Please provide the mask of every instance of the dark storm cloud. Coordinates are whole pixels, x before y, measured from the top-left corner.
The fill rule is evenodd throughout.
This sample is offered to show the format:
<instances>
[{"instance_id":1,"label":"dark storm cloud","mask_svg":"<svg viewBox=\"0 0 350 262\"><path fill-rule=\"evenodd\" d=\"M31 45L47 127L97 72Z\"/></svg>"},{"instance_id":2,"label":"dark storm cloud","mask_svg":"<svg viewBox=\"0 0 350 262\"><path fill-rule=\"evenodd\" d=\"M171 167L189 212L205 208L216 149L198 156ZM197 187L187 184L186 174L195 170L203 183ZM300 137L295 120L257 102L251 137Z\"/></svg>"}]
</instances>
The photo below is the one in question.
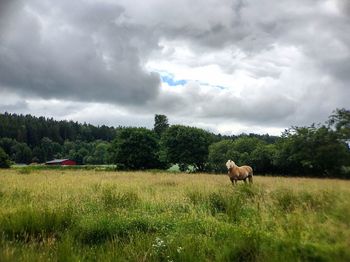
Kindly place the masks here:
<instances>
[{"instance_id":1,"label":"dark storm cloud","mask_svg":"<svg viewBox=\"0 0 350 262\"><path fill-rule=\"evenodd\" d=\"M12 14L18 7L20 3L20 1L16 0L1 0L0 3L0 33L2 29L8 26L7 21L8 18L10 14Z\"/></svg>"},{"instance_id":2,"label":"dark storm cloud","mask_svg":"<svg viewBox=\"0 0 350 262\"><path fill-rule=\"evenodd\" d=\"M350 2L347 0L335 0L338 2L338 6L341 12L342 12L346 15L350 15Z\"/></svg>"},{"instance_id":3,"label":"dark storm cloud","mask_svg":"<svg viewBox=\"0 0 350 262\"><path fill-rule=\"evenodd\" d=\"M123 8L112 4L90 4L79 1L72 3L68 1L59 2L54 9L45 1L33 1L21 7L21 11L12 16L8 15L7 22L12 26L2 29L0 41L0 84L6 88L27 95L34 95L50 98L64 98L87 101L98 101L114 103L142 103L157 96L160 82L159 76L145 71L142 67L142 60L143 56L153 44L152 37L146 38L144 32L136 26L129 25L117 20L123 16Z\"/></svg>"}]
</instances>

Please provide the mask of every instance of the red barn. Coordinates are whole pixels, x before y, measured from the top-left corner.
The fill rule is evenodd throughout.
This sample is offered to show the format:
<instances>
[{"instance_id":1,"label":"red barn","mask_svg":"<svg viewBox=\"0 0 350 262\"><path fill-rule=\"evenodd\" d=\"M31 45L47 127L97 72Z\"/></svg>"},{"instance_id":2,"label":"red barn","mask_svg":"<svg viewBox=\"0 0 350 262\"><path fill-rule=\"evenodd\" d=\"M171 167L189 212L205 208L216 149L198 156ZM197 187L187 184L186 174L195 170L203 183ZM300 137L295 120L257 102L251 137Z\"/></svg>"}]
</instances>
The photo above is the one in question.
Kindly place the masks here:
<instances>
[{"instance_id":1,"label":"red barn","mask_svg":"<svg viewBox=\"0 0 350 262\"><path fill-rule=\"evenodd\" d=\"M76 165L76 162L74 160L66 159L54 159L56 160L49 161L44 164L48 165Z\"/></svg>"}]
</instances>

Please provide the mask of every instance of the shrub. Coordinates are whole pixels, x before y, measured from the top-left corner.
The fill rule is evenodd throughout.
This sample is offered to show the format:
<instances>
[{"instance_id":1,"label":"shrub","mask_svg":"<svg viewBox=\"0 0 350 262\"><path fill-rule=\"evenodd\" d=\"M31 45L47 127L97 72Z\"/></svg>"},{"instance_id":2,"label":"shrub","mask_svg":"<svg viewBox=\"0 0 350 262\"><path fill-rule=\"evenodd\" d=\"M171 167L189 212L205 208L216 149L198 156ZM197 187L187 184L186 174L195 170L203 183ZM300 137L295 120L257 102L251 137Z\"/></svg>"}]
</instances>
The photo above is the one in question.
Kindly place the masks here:
<instances>
[{"instance_id":1,"label":"shrub","mask_svg":"<svg viewBox=\"0 0 350 262\"><path fill-rule=\"evenodd\" d=\"M0 168L9 168L10 166L10 162L9 157L1 147L0 148Z\"/></svg>"}]
</instances>

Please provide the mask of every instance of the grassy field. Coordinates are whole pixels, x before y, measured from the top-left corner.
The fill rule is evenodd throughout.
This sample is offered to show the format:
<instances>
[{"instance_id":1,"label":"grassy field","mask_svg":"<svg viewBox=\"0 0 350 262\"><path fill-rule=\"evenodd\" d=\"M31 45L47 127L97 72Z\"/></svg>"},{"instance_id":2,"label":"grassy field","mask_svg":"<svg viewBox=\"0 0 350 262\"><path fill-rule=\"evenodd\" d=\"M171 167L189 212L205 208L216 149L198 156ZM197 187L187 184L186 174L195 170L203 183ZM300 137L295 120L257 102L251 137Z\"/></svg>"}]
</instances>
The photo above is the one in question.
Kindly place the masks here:
<instances>
[{"instance_id":1,"label":"grassy field","mask_svg":"<svg viewBox=\"0 0 350 262\"><path fill-rule=\"evenodd\" d=\"M0 170L0 261L96 261L283 261L350 261L350 181L295 178L263 177L255 177L254 186L239 185L233 188L226 176L199 174L178 174L153 172L109 172L89 170L29 170Z\"/></svg>"}]
</instances>

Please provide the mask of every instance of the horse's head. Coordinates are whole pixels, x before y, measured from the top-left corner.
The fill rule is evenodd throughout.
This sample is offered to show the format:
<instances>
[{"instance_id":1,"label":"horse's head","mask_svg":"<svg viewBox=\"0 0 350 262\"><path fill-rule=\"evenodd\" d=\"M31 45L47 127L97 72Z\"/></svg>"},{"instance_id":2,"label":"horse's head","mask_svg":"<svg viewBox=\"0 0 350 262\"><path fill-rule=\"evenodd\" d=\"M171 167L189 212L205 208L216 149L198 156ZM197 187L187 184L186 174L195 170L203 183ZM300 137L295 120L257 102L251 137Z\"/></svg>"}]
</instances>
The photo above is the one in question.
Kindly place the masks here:
<instances>
[{"instance_id":1,"label":"horse's head","mask_svg":"<svg viewBox=\"0 0 350 262\"><path fill-rule=\"evenodd\" d=\"M229 160L226 162L226 166L228 170L234 167L235 166L235 162L231 160Z\"/></svg>"}]
</instances>

